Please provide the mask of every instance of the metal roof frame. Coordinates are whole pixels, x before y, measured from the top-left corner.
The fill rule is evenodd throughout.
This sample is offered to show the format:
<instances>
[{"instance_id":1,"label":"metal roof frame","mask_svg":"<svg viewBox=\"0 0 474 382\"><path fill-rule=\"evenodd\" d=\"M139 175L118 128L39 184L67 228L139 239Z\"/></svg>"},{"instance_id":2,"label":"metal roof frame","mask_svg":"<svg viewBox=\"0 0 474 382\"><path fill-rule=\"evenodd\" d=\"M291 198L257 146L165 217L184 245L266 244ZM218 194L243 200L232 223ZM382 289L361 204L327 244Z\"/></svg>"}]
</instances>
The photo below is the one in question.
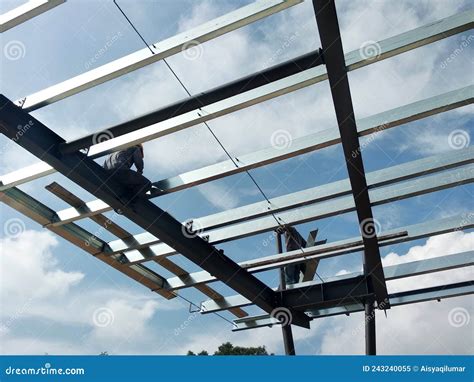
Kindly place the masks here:
<instances>
[{"instance_id":1,"label":"metal roof frame","mask_svg":"<svg viewBox=\"0 0 474 382\"><path fill-rule=\"evenodd\" d=\"M358 50L344 54L334 0L312 0L322 48L164 107L142 116L68 143L28 113L209 40L297 4L302 0L266 0L253 3L191 30L129 55L38 92L14 103L2 95L0 99L0 132L44 161L3 176L0 180L0 200L141 284L168 299L176 297L179 289L194 287L212 299L202 304L204 314L227 309L237 317L235 331L280 323L272 314L278 309L288 309L294 324L308 328L311 319L364 310L370 315L376 300L379 310L405 304L474 293L472 281L392 294L387 293L386 280L394 279L473 265L471 252L382 268L379 247L474 227L472 213L412 225L372 235L364 234L364 224L373 222L373 206L469 183L474 179L474 147L426 158L368 173L364 169L359 137L474 103L474 89L472 85L389 110L360 120L355 119L347 76L348 72L470 29L474 26L474 10L469 10L378 42L381 53L374 57L366 57ZM163 136L326 80L329 82L339 129L330 129L293 140L291 147L281 151L266 149L237 158L237 167L229 160L155 182L158 187L170 193L340 143L344 152L350 178L272 199L269 208L267 203L257 203L180 223L146 198L126 205L116 194L122 187L92 160L114 151ZM268 214L275 213L287 224L297 224L343 213L356 210L362 236L237 263L216 248L215 244L280 228ZM283 290L273 289L255 277L253 273L360 251L364 253L364 272L325 280L324 284L310 281L290 286ZM48 185L46 189L72 206L68 209L56 212L15 187L57 171L99 199L85 202L57 183ZM122 210L125 216L146 231L134 236L102 214L112 208ZM119 238L108 243L73 222L87 217ZM204 270L190 273L166 257L179 252ZM240 294L226 297L211 288L208 284L220 280ZM373 319L366 327L368 354L375 354L375 324ZM152 260L177 276L166 279L142 264ZM256 305L268 314L249 318L241 306ZM97 135L104 132L114 138L97 143ZM198 232L190 236L185 233L185 225ZM27 124L34 127L25 133L20 129Z\"/></svg>"},{"instance_id":2,"label":"metal roof frame","mask_svg":"<svg viewBox=\"0 0 474 382\"><path fill-rule=\"evenodd\" d=\"M324 68L319 66L276 82L239 95L226 100L204 109L205 113L198 113L199 110L169 120L124 136L111 139L89 147L88 155L94 158L137 143L141 143L202 122L276 97L327 80L327 74ZM454 15L378 42L380 49L380 55L373 57L364 57L358 49L345 55L347 70L353 70L434 42L472 28L474 24L474 10L469 10L458 14ZM39 162L25 168L0 177L0 182L4 185L16 186L21 184L55 172L54 168L43 162ZM472 88L470 88L470 95L465 104L472 103ZM24 110L31 111L25 103ZM382 119L376 127L386 122ZM27 101L33 96L26 96Z\"/></svg>"}]
</instances>

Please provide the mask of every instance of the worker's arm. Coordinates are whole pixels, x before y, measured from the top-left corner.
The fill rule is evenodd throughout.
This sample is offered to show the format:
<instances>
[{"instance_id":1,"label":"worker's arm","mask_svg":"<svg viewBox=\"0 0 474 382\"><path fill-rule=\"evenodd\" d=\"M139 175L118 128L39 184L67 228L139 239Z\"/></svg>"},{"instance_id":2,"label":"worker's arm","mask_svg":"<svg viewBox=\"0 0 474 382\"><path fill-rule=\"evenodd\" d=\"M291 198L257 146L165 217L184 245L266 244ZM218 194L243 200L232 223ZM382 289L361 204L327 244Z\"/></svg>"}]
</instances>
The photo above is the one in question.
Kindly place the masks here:
<instances>
[{"instance_id":1,"label":"worker's arm","mask_svg":"<svg viewBox=\"0 0 474 382\"><path fill-rule=\"evenodd\" d=\"M143 172L144 167L144 163L141 151L139 148L135 148L133 155L133 161L138 173L142 174Z\"/></svg>"}]
</instances>

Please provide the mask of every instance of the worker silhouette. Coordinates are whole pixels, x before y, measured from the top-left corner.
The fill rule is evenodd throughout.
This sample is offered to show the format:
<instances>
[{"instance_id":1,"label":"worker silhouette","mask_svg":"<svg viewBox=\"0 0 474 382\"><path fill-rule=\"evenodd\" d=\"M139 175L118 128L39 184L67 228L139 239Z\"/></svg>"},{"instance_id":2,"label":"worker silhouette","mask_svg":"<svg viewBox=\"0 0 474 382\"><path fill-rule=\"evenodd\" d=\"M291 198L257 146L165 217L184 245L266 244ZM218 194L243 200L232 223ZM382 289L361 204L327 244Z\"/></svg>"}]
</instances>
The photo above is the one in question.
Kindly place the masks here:
<instances>
[{"instance_id":1,"label":"worker silhouette","mask_svg":"<svg viewBox=\"0 0 474 382\"><path fill-rule=\"evenodd\" d=\"M306 241L293 226L286 226L284 232L286 251L299 250L306 247ZM297 264L289 265L284 267L285 281L286 285L298 283L300 280L300 275L304 275L306 268L306 263L299 263Z\"/></svg>"},{"instance_id":2,"label":"worker silhouette","mask_svg":"<svg viewBox=\"0 0 474 382\"><path fill-rule=\"evenodd\" d=\"M104 161L103 167L110 172L110 178L111 178L119 182L124 188L118 196L124 205L132 202L139 198L146 198L146 194L152 187L151 181L144 176L143 177L144 161L144 151L142 143L111 154ZM135 166L136 171L132 170L132 166Z\"/></svg>"}]
</instances>

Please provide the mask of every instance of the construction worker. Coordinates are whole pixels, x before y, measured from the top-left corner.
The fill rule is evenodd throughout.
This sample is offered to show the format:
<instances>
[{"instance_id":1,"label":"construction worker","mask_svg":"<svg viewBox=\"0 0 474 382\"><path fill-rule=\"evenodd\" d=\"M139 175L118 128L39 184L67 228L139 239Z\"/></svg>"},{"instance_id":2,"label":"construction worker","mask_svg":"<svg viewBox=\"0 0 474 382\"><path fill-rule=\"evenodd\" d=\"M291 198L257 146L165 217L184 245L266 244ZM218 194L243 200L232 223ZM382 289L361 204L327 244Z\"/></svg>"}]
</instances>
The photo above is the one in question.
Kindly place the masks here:
<instances>
[{"instance_id":1,"label":"construction worker","mask_svg":"<svg viewBox=\"0 0 474 382\"><path fill-rule=\"evenodd\" d=\"M104 161L103 167L111 173L109 177L121 183L125 189L124 193L117 195L125 205L139 197L146 197L146 194L152 187L150 180L143 176L144 162L144 151L142 143L111 154ZM136 171L132 170L132 166L135 166Z\"/></svg>"},{"instance_id":2,"label":"construction worker","mask_svg":"<svg viewBox=\"0 0 474 382\"><path fill-rule=\"evenodd\" d=\"M286 226L284 231L286 250L288 251L299 250L306 247L306 242L304 239L294 227L290 226ZM306 263L299 263L297 264L289 265L284 268L285 281L286 285L293 284L300 282L300 275L303 276L306 270Z\"/></svg>"}]
</instances>

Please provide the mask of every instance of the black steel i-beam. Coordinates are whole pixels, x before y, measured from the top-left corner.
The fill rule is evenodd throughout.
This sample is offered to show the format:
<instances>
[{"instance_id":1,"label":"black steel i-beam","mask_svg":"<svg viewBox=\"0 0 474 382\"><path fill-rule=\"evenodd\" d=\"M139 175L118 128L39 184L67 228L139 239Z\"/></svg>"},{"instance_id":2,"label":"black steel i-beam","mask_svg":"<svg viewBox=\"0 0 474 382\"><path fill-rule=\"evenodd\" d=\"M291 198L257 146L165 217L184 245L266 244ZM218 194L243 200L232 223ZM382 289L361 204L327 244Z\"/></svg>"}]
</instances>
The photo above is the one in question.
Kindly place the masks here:
<instances>
[{"instance_id":1,"label":"black steel i-beam","mask_svg":"<svg viewBox=\"0 0 474 382\"><path fill-rule=\"evenodd\" d=\"M253 302L268 313L281 306L280 296L265 284L197 235L186 235L182 225L170 215L148 200L143 199L134 203L132 208L128 205L124 205L116 195L125 194L122 192L123 185L110 178L110 174L86 155L79 152L63 155L59 152L59 145L65 142L61 137L30 115L15 105L4 96L0 94L0 132L51 166L71 180L115 209L121 209L126 217L167 244L233 289ZM302 312L292 311L293 323L297 325L309 328L309 317Z\"/></svg>"},{"instance_id":2,"label":"black steel i-beam","mask_svg":"<svg viewBox=\"0 0 474 382\"><path fill-rule=\"evenodd\" d=\"M285 353L287 355L295 355L295 348L293 334L292 335L291 321L287 324L282 324L282 333L284 345ZM283 253L282 242L282 235L279 229L276 233L277 254ZM286 283L285 279L284 268L279 268L280 278L280 290L286 290Z\"/></svg>"},{"instance_id":3,"label":"black steel i-beam","mask_svg":"<svg viewBox=\"0 0 474 382\"><path fill-rule=\"evenodd\" d=\"M113 137L117 137L142 128L200 108L225 99L245 92L323 64L320 49L289 60L215 88L191 97L181 100L152 112L114 126L108 128L104 130ZM60 145L60 152L64 154L74 152L91 146L96 143L93 134L69 142L65 142Z\"/></svg>"},{"instance_id":4,"label":"black steel i-beam","mask_svg":"<svg viewBox=\"0 0 474 382\"><path fill-rule=\"evenodd\" d=\"M313 0L313 5L320 37L330 86L343 149L360 227L364 245L364 267L367 271L369 287L374 292L378 307L385 309L390 308L385 280L374 223L360 147L347 73L337 15L334 0Z\"/></svg>"}]
</instances>

